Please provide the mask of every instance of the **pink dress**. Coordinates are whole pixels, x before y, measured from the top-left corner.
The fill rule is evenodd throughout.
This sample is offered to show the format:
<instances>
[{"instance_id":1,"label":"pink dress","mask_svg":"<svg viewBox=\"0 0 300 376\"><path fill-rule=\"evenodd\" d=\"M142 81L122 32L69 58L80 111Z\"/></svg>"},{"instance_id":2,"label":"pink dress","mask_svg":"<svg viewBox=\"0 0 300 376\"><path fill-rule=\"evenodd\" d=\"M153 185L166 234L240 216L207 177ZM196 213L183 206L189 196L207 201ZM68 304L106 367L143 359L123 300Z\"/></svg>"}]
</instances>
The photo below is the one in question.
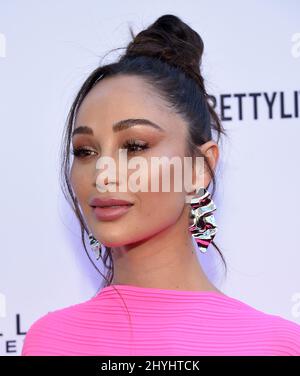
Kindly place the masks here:
<instances>
[{"instance_id":1,"label":"pink dress","mask_svg":"<svg viewBox=\"0 0 300 376\"><path fill-rule=\"evenodd\" d=\"M71 356L82 355L124 355L128 356L137 355L170 355L228 355L300 355L300 325L279 316L262 312L237 299L212 291L189 291L148 288L129 285L112 285L102 288L98 294L86 301L64 308L49 312L33 323L26 334L21 355L67 355Z\"/></svg>"}]
</instances>

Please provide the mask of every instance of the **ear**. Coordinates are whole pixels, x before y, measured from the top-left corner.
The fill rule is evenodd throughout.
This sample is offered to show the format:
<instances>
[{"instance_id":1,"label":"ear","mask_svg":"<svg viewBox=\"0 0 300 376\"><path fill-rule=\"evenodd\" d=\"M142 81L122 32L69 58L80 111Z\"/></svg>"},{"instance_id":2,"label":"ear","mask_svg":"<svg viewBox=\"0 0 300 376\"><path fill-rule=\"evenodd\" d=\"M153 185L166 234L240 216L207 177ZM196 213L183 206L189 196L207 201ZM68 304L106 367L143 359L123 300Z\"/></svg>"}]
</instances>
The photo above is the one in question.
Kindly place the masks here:
<instances>
[{"instance_id":1,"label":"ear","mask_svg":"<svg viewBox=\"0 0 300 376\"><path fill-rule=\"evenodd\" d=\"M209 162L210 165L213 170L215 170L219 157L219 148L216 142L211 140L207 142L199 147L201 152L208 158Z\"/></svg>"},{"instance_id":2,"label":"ear","mask_svg":"<svg viewBox=\"0 0 300 376\"><path fill-rule=\"evenodd\" d=\"M203 155L205 155L212 170L215 170L219 157L219 148L216 142L212 140L211 140L207 142L198 147ZM199 182L200 181L201 186L207 187L209 184L211 180L211 176L209 172L209 170L206 164L204 163L202 175L201 173ZM198 173L198 177L199 176L199 172L195 171L197 166L198 165L194 166L193 176L195 180L194 179L195 184L197 180L196 178Z\"/></svg>"}]
</instances>

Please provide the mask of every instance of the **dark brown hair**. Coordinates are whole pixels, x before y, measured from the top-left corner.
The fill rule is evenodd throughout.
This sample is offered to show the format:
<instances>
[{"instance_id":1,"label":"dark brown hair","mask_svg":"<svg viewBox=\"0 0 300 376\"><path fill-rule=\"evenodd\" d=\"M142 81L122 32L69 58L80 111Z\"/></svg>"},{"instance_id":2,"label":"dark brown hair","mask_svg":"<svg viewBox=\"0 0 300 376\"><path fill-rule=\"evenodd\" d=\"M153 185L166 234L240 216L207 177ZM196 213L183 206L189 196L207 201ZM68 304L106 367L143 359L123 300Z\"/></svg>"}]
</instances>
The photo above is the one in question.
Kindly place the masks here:
<instances>
[{"instance_id":1,"label":"dark brown hair","mask_svg":"<svg viewBox=\"0 0 300 376\"><path fill-rule=\"evenodd\" d=\"M97 67L85 80L76 96L68 114L66 126L64 130L63 141L61 152L62 163L61 168L61 182L64 195L74 211L81 225L81 237L85 252L96 269L106 281L105 286L110 285L113 278L114 268L110 247L106 247L102 260L107 270L106 277L102 274L91 259L85 243L85 233L88 234L88 228L82 215L70 183L70 155L71 137L77 112L82 101L95 84L106 77L119 76L124 74L142 77L153 89L174 111L182 116L188 124L189 136L186 142L186 154L193 157L198 156L203 156L211 175L213 187L211 194L213 197L216 187L215 175L206 157L200 153L198 146L212 139L212 130L217 132L217 143L219 141L221 134L226 134L207 94L200 69L204 45L202 40L198 33L191 28L179 18L173 15L163 15L147 28L134 36L132 29L130 28L132 39L117 62ZM227 273L227 267L223 255L214 241L212 243L222 258Z\"/></svg>"}]
</instances>

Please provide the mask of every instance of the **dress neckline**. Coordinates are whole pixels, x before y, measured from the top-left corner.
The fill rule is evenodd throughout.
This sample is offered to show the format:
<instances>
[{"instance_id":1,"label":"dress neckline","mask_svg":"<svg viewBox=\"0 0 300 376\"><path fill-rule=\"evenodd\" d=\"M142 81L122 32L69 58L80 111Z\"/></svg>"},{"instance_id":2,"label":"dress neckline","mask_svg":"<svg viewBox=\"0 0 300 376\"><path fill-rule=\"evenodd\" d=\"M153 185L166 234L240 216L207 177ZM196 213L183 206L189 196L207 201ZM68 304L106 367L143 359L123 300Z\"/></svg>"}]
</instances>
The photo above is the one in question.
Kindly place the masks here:
<instances>
[{"instance_id":1,"label":"dress neckline","mask_svg":"<svg viewBox=\"0 0 300 376\"><path fill-rule=\"evenodd\" d=\"M189 295L193 296L202 295L206 296L208 295L217 296L223 298L228 298L230 297L226 295L217 291L211 290L186 290L166 289L150 287L145 287L133 285L123 284L112 284L114 285L109 285L102 288L99 292L99 293L104 292L115 291L115 288L119 289L124 290L143 293L153 293L166 294L185 295Z\"/></svg>"}]
</instances>

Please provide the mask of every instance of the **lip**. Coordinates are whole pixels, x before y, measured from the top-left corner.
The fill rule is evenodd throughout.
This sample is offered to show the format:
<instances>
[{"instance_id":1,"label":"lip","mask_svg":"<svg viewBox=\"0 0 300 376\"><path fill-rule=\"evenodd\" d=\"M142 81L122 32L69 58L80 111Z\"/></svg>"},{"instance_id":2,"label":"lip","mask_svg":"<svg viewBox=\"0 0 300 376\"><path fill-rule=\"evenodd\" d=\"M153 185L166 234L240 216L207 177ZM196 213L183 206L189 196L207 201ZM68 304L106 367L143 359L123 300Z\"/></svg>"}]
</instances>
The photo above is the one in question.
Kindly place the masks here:
<instances>
[{"instance_id":1,"label":"lip","mask_svg":"<svg viewBox=\"0 0 300 376\"><path fill-rule=\"evenodd\" d=\"M100 198L96 197L90 201L90 206L92 207L95 217L99 220L113 220L118 218L126 213L133 205L133 203L126 200L119 199L115 198ZM112 207L116 205L118 207Z\"/></svg>"},{"instance_id":2,"label":"lip","mask_svg":"<svg viewBox=\"0 0 300 376\"><path fill-rule=\"evenodd\" d=\"M113 207L109 206L105 207L93 207L93 211L95 215L98 220L112 220L116 219L120 217L126 213L132 208L133 204L129 204L131 205L124 205L117 207Z\"/></svg>"},{"instance_id":3,"label":"lip","mask_svg":"<svg viewBox=\"0 0 300 376\"><path fill-rule=\"evenodd\" d=\"M95 207L103 207L116 205L120 206L125 205L133 205L133 203L129 202L130 201L114 198L99 198L95 197L97 198L92 199L90 203L90 206Z\"/></svg>"}]
</instances>

